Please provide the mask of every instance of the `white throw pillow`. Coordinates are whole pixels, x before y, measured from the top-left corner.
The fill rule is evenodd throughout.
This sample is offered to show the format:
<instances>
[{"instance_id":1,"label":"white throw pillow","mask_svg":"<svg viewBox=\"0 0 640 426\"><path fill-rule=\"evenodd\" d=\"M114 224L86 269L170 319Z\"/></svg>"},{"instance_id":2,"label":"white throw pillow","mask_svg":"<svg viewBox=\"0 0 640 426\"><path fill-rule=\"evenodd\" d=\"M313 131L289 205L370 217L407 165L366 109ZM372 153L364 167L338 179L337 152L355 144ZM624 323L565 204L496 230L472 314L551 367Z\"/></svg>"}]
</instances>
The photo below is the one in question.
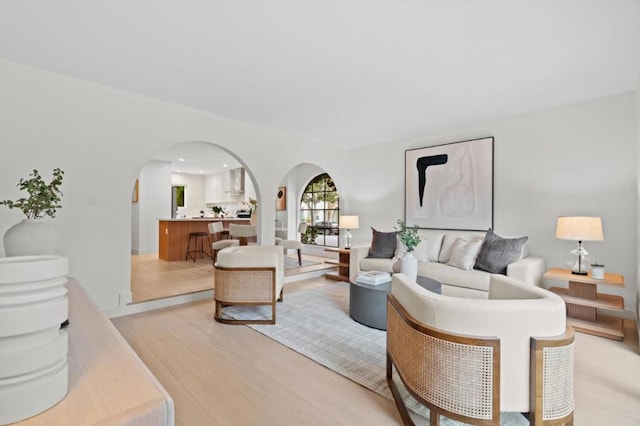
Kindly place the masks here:
<instances>
[{"instance_id":1,"label":"white throw pillow","mask_svg":"<svg viewBox=\"0 0 640 426\"><path fill-rule=\"evenodd\" d=\"M427 237L421 235L421 240L414 250L413 253L419 262L437 262L444 234L438 234ZM404 256L406 252L406 248L398 236L395 257L400 258Z\"/></svg>"},{"instance_id":2,"label":"white throw pillow","mask_svg":"<svg viewBox=\"0 0 640 426\"><path fill-rule=\"evenodd\" d=\"M470 242L458 237L452 247L450 260L446 264L452 266L465 270L472 270L474 266L476 258L482 245L482 240L478 240Z\"/></svg>"},{"instance_id":3,"label":"white throw pillow","mask_svg":"<svg viewBox=\"0 0 640 426\"><path fill-rule=\"evenodd\" d=\"M458 238L458 237L450 235L445 234L443 240L440 251L438 261L441 263L446 263L450 261L451 255L451 251L454 245Z\"/></svg>"}]
</instances>

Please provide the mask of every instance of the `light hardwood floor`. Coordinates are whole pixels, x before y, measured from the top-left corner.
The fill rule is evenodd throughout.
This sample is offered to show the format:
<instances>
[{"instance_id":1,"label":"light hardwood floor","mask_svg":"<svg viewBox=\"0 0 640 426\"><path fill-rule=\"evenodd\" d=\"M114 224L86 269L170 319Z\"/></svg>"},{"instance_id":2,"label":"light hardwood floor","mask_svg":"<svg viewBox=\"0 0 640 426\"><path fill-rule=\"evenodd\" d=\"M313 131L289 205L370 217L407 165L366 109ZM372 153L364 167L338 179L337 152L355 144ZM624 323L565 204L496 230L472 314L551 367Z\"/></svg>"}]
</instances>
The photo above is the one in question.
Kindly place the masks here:
<instances>
[{"instance_id":1,"label":"light hardwood floor","mask_svg":"<svg viewBox=\"0 0 640 426\"><path fill-rule=\"evenodd\" d=\"M402 424L393 403L245 326L219 324L212 319L214 306L209 300L113 319L114 324L175 400L177 425L393 425ZM629 321L624 342L618 342L576 332L575 364L576 426L635 425L640 425L640 359L635 325ZM284 285L287 292L301 291L327 282L324 277Z\"/></svg>"},{"instance_id":2,"label":"light hardwood floor","mask_svg":"<svg viewBox=\"0 0 640 426\"><path fill-rule=\"evenodd\" d=\"M136 303L203 291L210 290L214 288L212 260L208 258L198 258L195 263L191 260L187 261L166 261L159 259L157 253L153 254L131 255L131 281L132 303ZM285 276L305 273L328 268L335 269L335 267L323 263L326 258L304 255L303 259L320 263L319 264L288 269L285 270ZM297 259L295 255L287 255L293 259Z\"/></svg>"}]
</instances>

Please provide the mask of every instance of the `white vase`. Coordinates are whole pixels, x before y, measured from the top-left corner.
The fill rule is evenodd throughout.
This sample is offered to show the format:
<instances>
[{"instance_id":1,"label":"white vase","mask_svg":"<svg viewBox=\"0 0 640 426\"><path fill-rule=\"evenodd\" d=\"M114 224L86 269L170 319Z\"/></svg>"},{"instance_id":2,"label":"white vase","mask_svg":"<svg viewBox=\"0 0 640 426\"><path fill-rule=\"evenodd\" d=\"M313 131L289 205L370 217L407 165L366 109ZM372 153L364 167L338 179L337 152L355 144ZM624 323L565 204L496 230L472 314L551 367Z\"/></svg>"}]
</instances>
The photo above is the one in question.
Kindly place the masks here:
<instances>
[{"instance_id":1,"label":"white vase","mask_svg":"<svg viewBox=\"0 0 640 426\"><path fill-rule=\"evenodd\" d=\"M417 263L418 263L417 259L412 252L407 252L400 260L400 273L404 274L412 280L415 281L417 280Z\"/></svg>"},{"instance_id":2,"label":"white vase","mask_svg":"<svg viewBox=\"0 0 640 426\"><path fill-rule=\"evenodd\" d=\"M44 256L17 256L0 258L0 343L0 424L14 423L43 412L57 403L66 395L68 388L68 340L66 331L59 328L68 317L68 301L65 276L68 272L68 258L48 255Z\"/></svg>"},{"instance_id":3,"label":"white vase","mask_svg":"<svg viewBox=\"0 0 640 426\"><path fill-rule=\"evenodd\" d=\"M11 227L5 232L3 240L6 256L45 255L50 254L54 254L56 249L56 232L52 224L48 221L41 219L24 219L19 223Z\"/></svg>"}]
</instances>

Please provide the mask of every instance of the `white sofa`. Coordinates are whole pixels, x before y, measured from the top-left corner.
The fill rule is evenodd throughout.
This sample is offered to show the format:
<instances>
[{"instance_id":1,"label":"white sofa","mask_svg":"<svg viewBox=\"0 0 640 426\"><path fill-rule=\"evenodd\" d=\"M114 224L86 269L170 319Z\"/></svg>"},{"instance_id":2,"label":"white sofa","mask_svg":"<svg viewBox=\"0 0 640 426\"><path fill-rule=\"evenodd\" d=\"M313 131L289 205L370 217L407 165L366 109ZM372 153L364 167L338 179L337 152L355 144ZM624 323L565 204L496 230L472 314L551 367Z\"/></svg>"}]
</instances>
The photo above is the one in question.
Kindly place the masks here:
<instances>
[{"instance_id":1,"label":"white sofa","mask_svg":"<svg viewBox=\"0 0 640 426\"><path fill-rule=\"evenodd\" d=\"M572 417L573 409L573 331L566 327L565 305L562 299L550 291L525 284L499 274L489 275L488 300L474 300L440 295L425 289L402 274L394 274L388 309L388 338L389 352L403 376L417 370L428 372L425 381L450 380L457 374L462 374L466 364L453 363L460 369L454 372L434 367L436 360L427 353L422 360L416 360L415 354L433 350L430 342L419 339L410 338L411 333L425 332L423 325L436 332L451 333L468 338L499 339L499 404L498 411L519 412L528 412L545 408L552 413L545 417L567 418ZM531 378L530 373L531 366L539 367L548 372L544 391L540 391L537 401L530 400L530 388L539 378ZM413 332L397 319L398 308L395 300L418 326ZM549 347L550 351L539 364L531 361L532 351L536 342L541 342L542 349ZM435 393L444 392L440 399L425 391L427 400L432 398L435 404L442 403L445 393L455 391L445 385L445 389L434 389ZM464 380L459 381L462 394L468 391ZM415 362L427 363L421 368L416 368ZM455 400L458 396L446 394ZM472 398L470 404L478 403ZM418 342L412 347L411 341ZM442 373L442 378L434 377ZM538 407L530 406L537 402Z\"/></svg>"},{"instance_id":2,"label":"white sofa","mask_svg":"<svg viewBox=\"0 0 640 426\"><path fill-rule=\"evenodd\" d=\"M419 229L419 233L423 241L414 252L422 251L423 256L418 256L418 275L434 279L442 284L442 295L486 299L489 293L491 273L474 269L466 270L451 266L441 260L447 261L446 252L450 255L451 248L458 236L468 241L481 240L485 237L486 232ZM355 281L359 273L372 270L396 273L400 271L399 257L387 258L367 258L370 246L359 245L351 248L350 257L350 281ZM540 287L545 269L543 258L528 256L525 243L521 258L507 266L506 275L521 282ZM433 261L424 261L424 254L428 255Z\"/></svg>"}]
</instances>

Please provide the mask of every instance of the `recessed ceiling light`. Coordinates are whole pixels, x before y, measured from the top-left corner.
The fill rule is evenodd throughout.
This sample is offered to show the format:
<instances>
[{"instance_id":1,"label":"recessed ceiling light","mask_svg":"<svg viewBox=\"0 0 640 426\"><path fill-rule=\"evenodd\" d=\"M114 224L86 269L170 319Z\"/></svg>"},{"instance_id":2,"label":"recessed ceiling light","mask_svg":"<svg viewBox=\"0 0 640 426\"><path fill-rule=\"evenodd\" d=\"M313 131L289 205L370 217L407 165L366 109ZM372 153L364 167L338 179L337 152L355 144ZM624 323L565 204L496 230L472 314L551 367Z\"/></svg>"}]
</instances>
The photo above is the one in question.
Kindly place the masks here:
<instances>
[{"instance_id":1,"label":"recessed ceiling light","mask_svg":"<svg viewBox=\"0 0 640 426\"><path fill-rule=\"evenodd\" d=\"M228 164L224 163L223 166L225 168L229 167L228 166Z\"/></svg>"},{"instance_id":2,"label":"recessed ceiling light","mask_svg":"<svg viewBox=\"0 0 640 426\"><path fill-rule=\"evenodd\" d=\"M182 158L179 158L178 160L179 162L183 162L186 161Z\"/></svg>"},{"instance_id":3,"label":"recessed ceiling light","mask_svg":"<svg viewBox=\"0 0 640 426\"><path fill-rule=\"evenodd\" d=\"M199 173L203 173L203 170L199 170Z\"/></svg>"}]
</instances>

